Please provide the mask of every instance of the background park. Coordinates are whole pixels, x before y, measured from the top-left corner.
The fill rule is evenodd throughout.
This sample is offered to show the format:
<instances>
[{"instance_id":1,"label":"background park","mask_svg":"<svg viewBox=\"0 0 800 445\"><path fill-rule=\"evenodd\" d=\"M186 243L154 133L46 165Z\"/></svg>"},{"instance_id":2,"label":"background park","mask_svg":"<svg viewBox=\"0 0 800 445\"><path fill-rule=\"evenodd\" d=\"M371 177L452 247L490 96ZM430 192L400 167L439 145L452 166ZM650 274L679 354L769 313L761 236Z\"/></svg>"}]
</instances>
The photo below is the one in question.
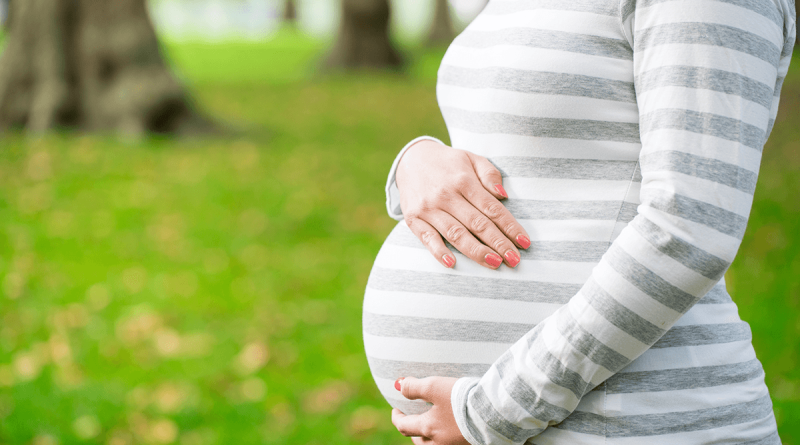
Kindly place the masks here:
<instances>
[{"instance_id":1,"label":"background park","mask_svg":"<svg viewBox=\"0 0 800 445\"><path fill-rule=\"evenodd\" d=\"M148 5L155 35L141 0L11 0L0 56L0 444L340 444L408 444L389 422L389 408L372 382L361 342L361 302L372 260L395 222L385 215L383 187L390 163L403 143L422 133L447 138L435 98L436 69L448 42L483 6L482 0L433 0L298 0L287 15L284 0L151 0ZM750 224L737 261L725 276L743 319L752 326L756 351L765 369L784 445L800 444L800 70L796 60L783 87L780 115L766 148ZM388 28L391 39L368 48L357 46L361 35L377 42ZM104 84L110 95L73 87L80 76L84 85Z\"/></svg>"}]
</instances>

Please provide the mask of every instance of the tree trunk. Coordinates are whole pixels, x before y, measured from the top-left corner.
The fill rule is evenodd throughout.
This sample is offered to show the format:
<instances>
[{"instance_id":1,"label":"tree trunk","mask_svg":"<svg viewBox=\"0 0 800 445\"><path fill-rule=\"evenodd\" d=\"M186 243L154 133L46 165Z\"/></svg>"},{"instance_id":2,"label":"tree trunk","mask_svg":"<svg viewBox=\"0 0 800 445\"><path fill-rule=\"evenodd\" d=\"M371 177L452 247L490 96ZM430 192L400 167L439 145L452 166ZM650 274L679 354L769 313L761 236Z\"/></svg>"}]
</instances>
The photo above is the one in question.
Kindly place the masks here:
<instances>
[{"instance_id":1,"label":"tree trunk","mask_svg":"<svg viewBox=\"0 0 800 445\"><path fill-rule=\"evenodd\" d=\"M342 0L342 12L338 36L335 44L325 63L328 67L341 68L392 68L399 67L402 62L398 53L392 45L389 36L390 10L388 0Z\"/></svg>"},{"instance_id":2,"label":"tree trunk","mask_svg":"<svg viewBox=\"0 0 800 445\"><path fill-rule=\"evenodd\" d=\"M202 120L192 111L185 91L170 73L163 60L144 0L15 0L10 2L11 27L8 32L6 49L0 57L0 128L22 127L36 133L59 127L69 127L92 131L114 131L132 135L154 132L164 133L197 129Z\"/></svg>"},{"instance_id":3,"label":"tree trunk","mask_svg":"<svg viewBox=\"0 0 800 445\"><path fill-rule=\"evenodd\" d=\"M283 21L286 23L292 23L296 22L297 18L296 8L294 0L285 0L284 5L285 5L283 13Z\"/></svg>"},{"instance_id":4,"label":"tree trunk","mask_svg":"<svg viewBox=\"0 0 800 445\"><path fill-rule=\"evenodd\" d=\"M0 15L2 15L2 26L4 31L7 31L8 27L9 0L0 0Z\"/></svg>"},{"instance_id":5,"label":"tree trunk","mask_svg":"<svg viewBox=\"0 0 800 445\"><path fill-rule=\"evenodd\" d=\"M450 44L455 37L455 33L450 13L448 0L435 0L435 9L433 21L427 39L429 45L434 46L446 46Z\"/></svg>"}]
</instances>

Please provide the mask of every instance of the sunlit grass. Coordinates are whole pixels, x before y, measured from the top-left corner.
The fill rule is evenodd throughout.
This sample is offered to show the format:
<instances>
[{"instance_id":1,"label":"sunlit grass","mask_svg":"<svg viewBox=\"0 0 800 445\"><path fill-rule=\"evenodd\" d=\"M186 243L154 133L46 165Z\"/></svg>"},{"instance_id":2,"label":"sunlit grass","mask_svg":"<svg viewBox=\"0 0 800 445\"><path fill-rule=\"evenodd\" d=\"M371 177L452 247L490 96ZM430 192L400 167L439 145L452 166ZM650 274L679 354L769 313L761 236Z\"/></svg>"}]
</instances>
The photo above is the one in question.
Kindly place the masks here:
<instances>
[{"instance_id":1,"label":"sunlit grass","mask_svg":"<svg viewBox=\"0 0 800 445\"><path fill-rule=\"evenodd\" d=\"M228 138L127 142L101 136L66 134L32 138L6 134L0 145L0 443L207 444L408 444L389 423L389 409L373 385L363 353L360 321L363 290L373 257L394 223L384 214L383 185L390 162L406 140L421 134L446 135L433 93L437 53L411 52L408 74L378 73L326 77L314 74L324 43L283 35L273 42L222 46L178 45L165 47L203 111L242 130L242 135ZM728 278L744 319L752 324L758 356L763 360L786 445L799 443L800 383L798 220L800 152L797 115L787 111L767 148L752 221L741 253ZM790 78L785 89L797 96L797 80Z\"/></svg>"}]
</instances>

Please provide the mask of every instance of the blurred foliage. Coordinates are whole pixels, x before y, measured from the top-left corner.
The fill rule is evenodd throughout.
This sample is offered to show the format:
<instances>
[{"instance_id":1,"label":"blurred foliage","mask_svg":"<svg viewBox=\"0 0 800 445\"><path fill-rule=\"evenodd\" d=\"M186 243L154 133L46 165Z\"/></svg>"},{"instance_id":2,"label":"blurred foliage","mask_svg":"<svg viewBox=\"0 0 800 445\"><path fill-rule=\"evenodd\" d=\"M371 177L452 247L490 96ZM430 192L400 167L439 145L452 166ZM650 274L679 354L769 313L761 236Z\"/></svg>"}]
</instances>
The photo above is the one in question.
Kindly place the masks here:
<instances>
[{"instance_id":1,"label":"blurred foliage","mask_svg":"<svg viewBox=\"0 0 800 445\"><path fill-rule=\"evenodd\" d=\"M321 43L284 32L268 43L176 44L165 48L181 76L191 84L200 107L243 130L238 138L173 140L156 138L135 142L94 135L57 134L36 138L5 134L0 156L0 443L40 445L90 443L121 445L136 443L197 445L239 443L292 444L409 444L391 425L389 409L373 384L363 353L361 334L361 299L372 261L394 222L385 215L383 189L386 173L398 149L414 135L446 135L435 101L435 73L441 52L410 52L411 66L407 75L372 73L317 78L314 74ZM798 194L800 187L800 103L788 101L767 149L752 220L740 255L728 277L743 318L753 325L756 349L765 366L785 445L799 443L800 387L799 259ZM796 72L784 88L796 96L800 88Z\"/></svg>"},{"instance_id":2,"label":"blurred foliage","mask_svg":"<svg viewBox=\"0 0 800 445\"><path fill-rule=\"evenodd\" d=\"M127 142L104 136L65 134L34 138L6 135L0 155L0 334L0 444L81 443L282 444L407 443L389 423L390 412L371 379L363 352L361 336L361 300L372 260L394 222L384 215L383 190L384 177L397 151L412 134L444 132L434 98L432 77L372 74L309 80L317 55L324 50L316 41L293 42L280 36L271 43L166 47L167 51L194 88L199 105L214 115L243 129L239 138Z\"/></svg>"}]
</instances>

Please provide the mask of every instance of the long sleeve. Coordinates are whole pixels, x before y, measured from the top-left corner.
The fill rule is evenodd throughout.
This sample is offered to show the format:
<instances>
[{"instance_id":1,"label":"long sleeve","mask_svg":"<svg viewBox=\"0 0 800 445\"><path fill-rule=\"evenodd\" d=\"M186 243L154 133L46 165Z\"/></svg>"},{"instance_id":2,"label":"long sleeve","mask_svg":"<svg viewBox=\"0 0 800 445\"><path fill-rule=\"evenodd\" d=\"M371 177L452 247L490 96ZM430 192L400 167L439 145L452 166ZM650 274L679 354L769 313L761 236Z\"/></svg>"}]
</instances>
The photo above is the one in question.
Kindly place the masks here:
<instances>
[{"instance_id":1,"label":"long sleeve","mask_svg":"<svg viewBox=\"0 0 800 445\"><path fill-rule=\"evenodd\" d=\"M482 378L460 378L452 393L453 410L462 433L474 445L523 443L571 415L584 395L644 353L723 277L739 248L750 211L763 147L775 118L781 82L787 71L795 36L795 12L792 0L717 1L713 0L625 0L620 6L620 22L634 53L634 82L640 119L641 150L639 160L642 181L638 214L611 244L585 284L570 301L527 333L494 363Z\"/></svg>"}]
</instances>

